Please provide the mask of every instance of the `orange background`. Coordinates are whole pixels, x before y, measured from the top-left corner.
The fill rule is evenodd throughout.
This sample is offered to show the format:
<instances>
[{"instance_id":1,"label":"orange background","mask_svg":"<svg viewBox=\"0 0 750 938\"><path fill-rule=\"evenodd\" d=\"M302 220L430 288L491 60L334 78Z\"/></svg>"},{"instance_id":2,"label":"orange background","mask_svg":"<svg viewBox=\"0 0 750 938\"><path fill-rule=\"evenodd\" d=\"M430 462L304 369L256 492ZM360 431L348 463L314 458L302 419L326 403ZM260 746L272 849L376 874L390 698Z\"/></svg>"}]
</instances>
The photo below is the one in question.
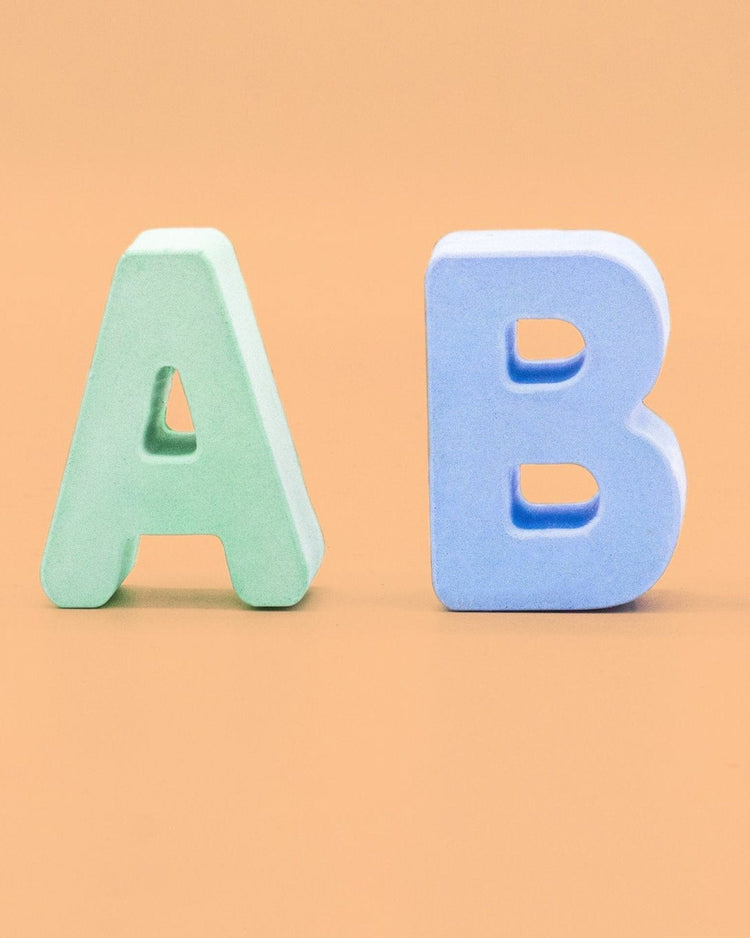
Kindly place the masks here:
<instances>
[{"instance_id":1,"label":"orange background","mask_svg":"<svg viewBox=\"0 0 750 938\"><path fill-rule=\"evenodd\" d=\"M21 938L417 936L712 936L750 936L750 624L747 412L750 6L739 2L242 2L6 3L0 39L2 210L0 237L4 414L0 656L0 934ZM430 591L422 276L434 241L453 228L605 228L629 235L648 251L665 277L672 307L672 334L665 368L649 402L675 427L686 457L690 487L683 535L670 569L655 589L625 611L566 615L456 615L444 611ZM38 567L114 265L140 229L213 224L234 241L328 548L308 599L288 613L244 610L231 592L219 544L209 539L144 539L136 571L110 606L97 612L51 608L38 584Z\"/></svg>"}]
</instances>

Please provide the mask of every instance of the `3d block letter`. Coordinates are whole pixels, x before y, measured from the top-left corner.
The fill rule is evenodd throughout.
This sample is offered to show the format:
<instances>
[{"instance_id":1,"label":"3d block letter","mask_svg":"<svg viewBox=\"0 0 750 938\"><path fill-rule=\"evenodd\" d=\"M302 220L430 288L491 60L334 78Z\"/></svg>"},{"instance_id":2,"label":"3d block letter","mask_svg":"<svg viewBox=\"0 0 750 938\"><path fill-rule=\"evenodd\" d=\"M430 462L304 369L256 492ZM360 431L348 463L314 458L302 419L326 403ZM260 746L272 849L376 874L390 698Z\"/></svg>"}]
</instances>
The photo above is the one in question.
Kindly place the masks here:
<instances>
[{"instance_id":1,"label":"3d block letter","mask_svg":"<svg viewBox=\"0 0 750 938\"><path fill-rule=\"evenodd\" d=\"M676 546L684 508L686 481L679 446L670 428L642 403L660 371L668 334L668 301L658 271L645 253L628 239L604 232L457 232L442 239L435 248L426 276L432 569L435 592L447 607L458 610L520 610L604 608L630 601L648 589L662 575ZM575 463L589 470L599 485L599 495L587 502L554 506L534 504L522 496L518 476L523 465ZM582 353L562 361L529 362L516 349L516 324L519 319L565 319L577 327L586 342Z\"/></svg>"},{"instance_id":2,"label":"3d block letter","mask_svg":"<svg viewBox=\"0 0 750 938\"><path fill-rule=\"evenodd\" d=\"M322 560L323 540L309 498L237 260L228 238L213 229L165 229L143 232L121 258L114 277L42 563L42 584L49 598L60 607L96 607L108 601L133 567L140 534L216 534L223 542L233 586L242 599L253 606L290 606L302 598ZM195 434L175 432L166 425L165 408L174 369L180 373L192 413Z\"/></svg>"}]
</instances>

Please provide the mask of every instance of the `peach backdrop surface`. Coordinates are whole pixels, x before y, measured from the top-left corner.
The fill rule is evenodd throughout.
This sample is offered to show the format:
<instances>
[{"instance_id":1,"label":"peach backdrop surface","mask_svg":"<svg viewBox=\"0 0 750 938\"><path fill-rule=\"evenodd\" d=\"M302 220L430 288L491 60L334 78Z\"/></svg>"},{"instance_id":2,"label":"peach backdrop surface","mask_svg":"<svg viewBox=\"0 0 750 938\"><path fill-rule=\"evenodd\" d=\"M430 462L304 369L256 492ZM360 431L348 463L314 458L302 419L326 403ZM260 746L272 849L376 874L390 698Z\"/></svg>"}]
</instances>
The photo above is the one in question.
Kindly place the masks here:
<instances>
[{"instance_id":1,"label":"peach backdrop surface","mask_svg":"<svg viewBox=\"0 0 750 938\"><path fill-rule=\"evenodd\" d=\"M0 40L2 380L4 423L0 584L0 934L23 938L317 936L611 936L705 938L750 937L750 658L747 219L750 211L750 6L727 2L400 3L374 2L40 3L4 2ZM661 269L671 302L672 332L665 366L649 402L678 432L687 464L690 491L682 539L664 579L634 606L610 614L456 615L445 612L430 591L422 277L433 243L450 229L607 228L636 239ZM209 539L144 539L136 570L110 606L98 611L56 611L40 591L38 567L114 265L139 230L178 225L219 226L234 242L328 548L307 600L290 612L248 611L233 597L219 544Z\"/></svg>"}]
</instances>

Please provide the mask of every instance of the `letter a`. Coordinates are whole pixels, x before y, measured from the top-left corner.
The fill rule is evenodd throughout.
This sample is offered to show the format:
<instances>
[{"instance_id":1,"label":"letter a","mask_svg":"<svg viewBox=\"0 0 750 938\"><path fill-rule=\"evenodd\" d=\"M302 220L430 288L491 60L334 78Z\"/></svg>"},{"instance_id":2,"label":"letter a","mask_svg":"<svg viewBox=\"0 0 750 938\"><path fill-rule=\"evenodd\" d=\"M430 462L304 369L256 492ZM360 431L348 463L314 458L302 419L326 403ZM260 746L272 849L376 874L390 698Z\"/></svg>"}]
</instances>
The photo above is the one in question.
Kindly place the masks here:
<instances>
[{"instance_id":1,"label":"letter a","mask_svg":"<svg viewBox=\"0 0 750 938\"><path fill-rule=\"evenodd\" d=\"M42 584L49 598L60 607L96 607L108 602L132 568L141 534L214 534L222 540L233 586L243 601L257 607L290 606L301 600L321 562L323 543L237 260L228 238L213 229L159 229L143 232L120 259L113 281L42 562ZM165 407L174 370L180 373L191 410L195 433L178 433L166 426Z\"/></svg>"},{"instance_id":2,"label":"letter a","mask_svg":"<svg viewBox=\"0 0 750 938\"><path fill-rule=\"evenodd\" d=\"M628 239L604 232L501 231L454 233L437 243L426 279L432 569L436 595L451 609L500 610L582 609L615 606L637 598L662 575L675 549L683 515L686 485L680 448L671 429L641 402L657 378L665 352L669 322L666 293L658 271L646 254ZM586 502L552 506L528 501L520 491L520 471L525 464L569 464L584 466L597 480L600 494ZM581 332L586 348L571 358L534 363L517 353L517 321L548 318L567 320Z\"/></svg>"}]
</instances>

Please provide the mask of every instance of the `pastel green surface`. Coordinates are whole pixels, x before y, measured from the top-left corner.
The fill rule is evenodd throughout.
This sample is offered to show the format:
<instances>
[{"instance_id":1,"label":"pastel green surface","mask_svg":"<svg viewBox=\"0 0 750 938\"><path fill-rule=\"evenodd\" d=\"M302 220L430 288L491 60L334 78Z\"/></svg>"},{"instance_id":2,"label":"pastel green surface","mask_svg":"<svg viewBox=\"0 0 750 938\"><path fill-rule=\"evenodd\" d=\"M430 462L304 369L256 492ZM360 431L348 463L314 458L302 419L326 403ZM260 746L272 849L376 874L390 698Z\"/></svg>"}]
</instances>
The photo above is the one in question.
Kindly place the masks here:
<instances>
[{"instance_id":1,"label":"pastel green surface","mask_svg":"<svg viewBox=\"0 0 750 938\"><path fill-rule=\"evenodd\" d=\"M214 229L155 229L142 233L121 258L116 269L42 563L42 586L55 605L90 608L107 603L134 565L140 534L215 534L223 542L233 586L244 602L257 607L289 606L301 600L321 563L324 547L242 276L230 241ZM196 434L174 432L165 425L165 408L174 369L180 372Z\"/></svg>"}]
</instances>

